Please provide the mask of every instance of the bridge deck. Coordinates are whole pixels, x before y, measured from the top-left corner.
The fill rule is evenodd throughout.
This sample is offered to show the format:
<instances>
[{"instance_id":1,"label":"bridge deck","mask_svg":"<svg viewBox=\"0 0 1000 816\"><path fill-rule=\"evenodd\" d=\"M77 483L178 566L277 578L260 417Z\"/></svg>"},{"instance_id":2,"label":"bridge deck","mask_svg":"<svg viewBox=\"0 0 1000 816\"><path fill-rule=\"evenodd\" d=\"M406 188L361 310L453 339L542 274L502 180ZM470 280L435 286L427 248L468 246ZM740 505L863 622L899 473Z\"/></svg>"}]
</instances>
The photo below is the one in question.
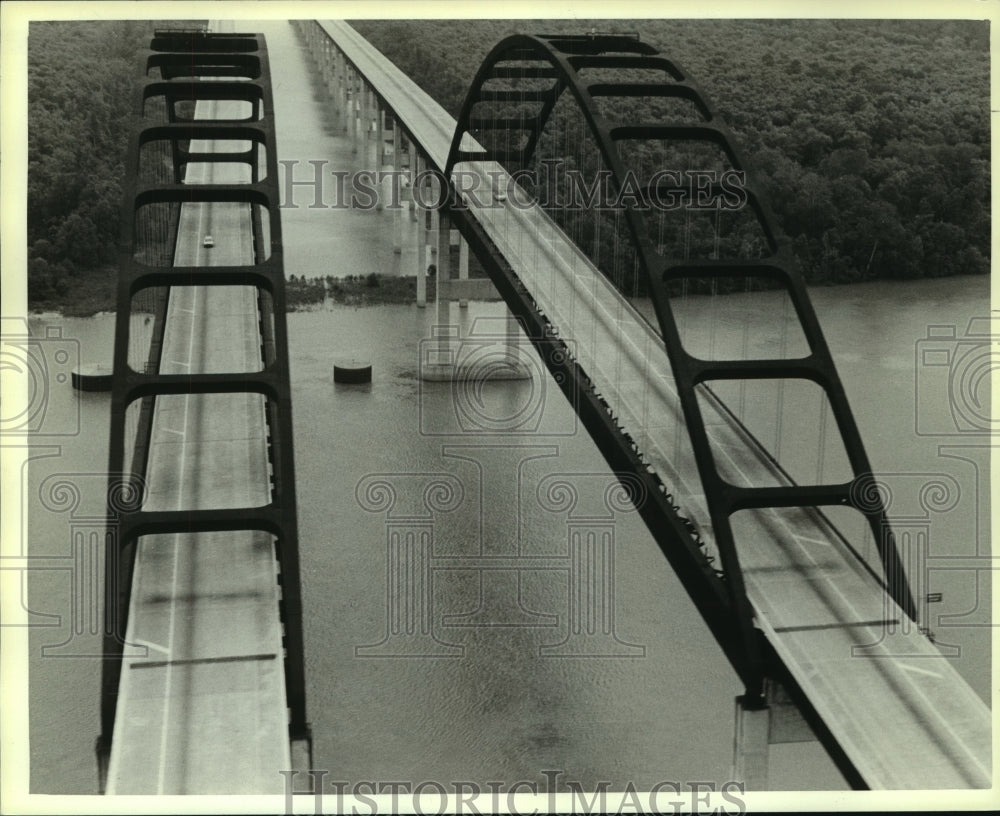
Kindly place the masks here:
<instances>
[{"instance_id":1,"label":"bridge deck","mask_svg":"<svg viewBox=\"0 0 1000 816\"><path fill-rule=\"evenodd\" d=\"M991 736L989 709L924 636L915 630L869 572L817 513L809 511L755 512L737 542L756 621L866 783L872 788L893 789L973 788L990 786ZM539 209L515 208L509 203L471 210L563 338L570 341L581 365L689 515L703 505L703 498L688 492L698 477L669 453L669 444L683 428L666 355L658 335ZM323 20L320 25L397 115L436 168L444 169L456 120L344 22ZM706 419L722 476L737 484L766 484L780 478L761 451L721 412L709 405ZM486 165L464 164L462 169L478 171L481 191L491 189ZM706 517L696 518L702 530L711 531Z\"/></svg>"},{"instance_id":2,"label":"bridge deck","mask_svg":"<svg viewBox=\"0 0 1000 816\"><path fill-rule=\"evenodd\" d=\"M286 699L274 547L270 535L250 532L147 536L141 540L136 560L126 646L107 785L108 794L231 794L280 793L285 788L279 770L290 768ZM257 394L159 396L156 401L147 478L149 511L265 505L270 498L263 400ZM161 367L164 374L261 370L258 304L253 287L173 287L170 292ZM253 263L250 205L191 203L182 205L175 261L178 265L233 265ZM187 183L250 181L247 167L234 164L189 166ZM210 119L216 112L205 106L233 103L198 103L197 117ZM192 143L192 151L212 150L211 143ZM215 237L214 248L201 246L206 233Z\"/></svg>"}]
</instances>

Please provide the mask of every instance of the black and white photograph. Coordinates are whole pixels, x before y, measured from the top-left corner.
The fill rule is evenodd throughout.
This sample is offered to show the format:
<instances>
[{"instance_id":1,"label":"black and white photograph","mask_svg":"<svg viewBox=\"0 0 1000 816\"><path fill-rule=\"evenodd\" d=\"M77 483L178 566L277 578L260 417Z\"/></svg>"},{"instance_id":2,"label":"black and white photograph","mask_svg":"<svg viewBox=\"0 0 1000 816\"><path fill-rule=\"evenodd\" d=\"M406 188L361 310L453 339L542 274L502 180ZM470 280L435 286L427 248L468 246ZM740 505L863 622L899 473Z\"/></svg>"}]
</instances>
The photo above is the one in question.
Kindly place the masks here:
<instances>
[{"instance_id":1,"label":"black and white photograph","mask_svg":"<svg viewBox=\"0 0 1000 816\"><path fill-rule=\"evenodd\" d=\"M750 813L768 810L997 810L991 476L1000 321L992 307L991 5L983 3L624 3L378 2L10 2L1 7L2 286L0 452L2 459L2 811L6 813Z\"/></svg>"}]
</instances>

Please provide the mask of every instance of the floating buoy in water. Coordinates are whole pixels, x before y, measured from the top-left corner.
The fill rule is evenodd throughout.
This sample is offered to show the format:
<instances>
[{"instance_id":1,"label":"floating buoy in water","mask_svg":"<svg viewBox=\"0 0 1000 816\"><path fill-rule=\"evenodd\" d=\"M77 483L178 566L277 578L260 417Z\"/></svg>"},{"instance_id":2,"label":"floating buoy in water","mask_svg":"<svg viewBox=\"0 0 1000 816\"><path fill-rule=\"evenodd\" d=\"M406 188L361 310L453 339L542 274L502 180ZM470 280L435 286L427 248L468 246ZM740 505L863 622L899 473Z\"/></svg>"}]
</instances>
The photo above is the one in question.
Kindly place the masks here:
<instances>
[{"instance_id":1,"label":"floating buoy in water","mask_svg":"<svg viewBox=\"0 0 1000 816\"><path fill-rule=\"evenodd\" d=\"M75 367L71 373L71 383L73 388L80 391L98 392L103 391L110 391L112 386L112 368L99 364L86 364Z\"/></svg>"},{"instance_id":2,"label":"floating buoy in water","mask_svg":"<svg viewBox=\"0 0 1000 816\"><path fill-rule=\"evenodd\" d=\"M370 383L372 379L372 365L370 361L362 358L355 357L343 359L335 363L333 371L334 383L355 384Z\"/></svg>"}]
</instances>

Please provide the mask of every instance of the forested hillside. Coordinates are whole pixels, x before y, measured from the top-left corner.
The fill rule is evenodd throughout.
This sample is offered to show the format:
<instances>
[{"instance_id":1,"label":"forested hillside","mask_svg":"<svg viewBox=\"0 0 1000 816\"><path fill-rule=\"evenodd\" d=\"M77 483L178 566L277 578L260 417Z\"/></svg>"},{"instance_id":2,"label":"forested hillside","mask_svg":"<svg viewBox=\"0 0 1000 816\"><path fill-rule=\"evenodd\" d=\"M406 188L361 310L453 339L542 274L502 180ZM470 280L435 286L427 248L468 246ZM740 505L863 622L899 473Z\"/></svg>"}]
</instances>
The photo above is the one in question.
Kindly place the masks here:
<instances>
[{"instance_id":1,"label":"forested hillside","mask_svg":"<svg viewBox=\"0 0 1000 816\"><path fill-rule=\"evenodd\" d=\"M484 56L503 36L515 32L613 30L637 32L687 69L719 107L754 164L810 281L848 281L880 277L901 278L987 273L989 266L989 31L986 23L925 21L682 21L364 21L354 25L454 114ZM154 21L33 23L29 35L29 88L28 261L30 307L84 311L109 307L113 286L121 184L128 133L128 107L135 81L138 51L147 45Z\"/></svg>"},{"instance_id":2,"label":"forested hillside","mask_svg":"<svg viewBox=\"0 0 1000 816\"><path fill-rule=\"evenodd\" d=\"M809 281L843 282L877 278L910 278L986 273L989 269L989 28L986 22L816 20L764 21L754 20L600 21L360 21L355 26L455 116L473 75L490 49L507 34L603 31L635 32L683 66L714 102L736 134L793 245Z\"/></svg>"},{"instance_id":3,"label":"forested hillside","mask_svg":"<svg viewBox=\"0 0 1000 816\"><path fill-rule=\"evenodd\" d=\"M88 311L87 302L106 307L114 290L116 249L124 162L129 136L129 105L136 87L139 51L147 47L155 24L151 21L32 22L28 42L28 300L31 309L67 307L71 310Z\"/></svg>"}]
</instances>

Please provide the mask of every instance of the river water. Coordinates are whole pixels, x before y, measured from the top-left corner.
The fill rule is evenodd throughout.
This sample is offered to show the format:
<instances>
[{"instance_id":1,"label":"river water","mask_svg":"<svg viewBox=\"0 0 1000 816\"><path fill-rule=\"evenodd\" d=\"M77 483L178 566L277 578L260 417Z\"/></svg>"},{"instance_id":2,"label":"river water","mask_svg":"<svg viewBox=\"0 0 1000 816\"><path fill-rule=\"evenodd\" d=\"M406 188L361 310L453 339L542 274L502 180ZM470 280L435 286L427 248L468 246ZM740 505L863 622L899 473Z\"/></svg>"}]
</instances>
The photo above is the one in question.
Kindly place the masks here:
<instances>
[{"instance_id":1,"label":"river water","mask_svg":"<svg viewBox=\"0 0 1000 816\"><path fill-rule=\"evenodd\" d=\"M314 765L338 780L477 781L544 781L547 770L589 789L602 780L642 790L662 781L727 780L731 772L734 698L742 688L641 520L605 492L614 479L551 378L493 383L477 394L417 378L437 318L435 308L329 306L289 316L309 714L314 736ZM891 513L930 532L929 591L943 594L928 623L959 672L985 700L990 696L987 580L960 559L988 550L988 448L976 405L953 396L961 362L984 345L967 334L970 318L989 315L989 281L982 277L813 289L812 296L873 463L893 490ZM31 555L50 557L29 578L31 621L31 786L34 793L96 793L93 742L98 733L99 655L95 588L72 577L94 573L72 557L97 552L71 542L100 529L107 450L107 400L53 381L25 486ZM392 214L300 207L283 210L287 274L411 273L416 251L391 252ZM262 23L272 55L281 159L322 159L348 168L357 158L318 103L321 93L291 25ZM573 529L601 536L614 561L601 596L614 610L610 630L584 640L571 631L575 613L599 608L574 594L568 538ZM845 783L817 743L772 747L771 782L775 789L843 788ZM71 319L48 315L31 318L31 331L86 361L109 361L114 318ZM488 347L504 333L502 304L475 303L450 310L469 348ZM371 358L374 374L370 387L333 384L333 360L355 354ZM949 502L920 502L921 489L933 481L945 483ZM518 432L483 433L483 420L517 420ZM424 572L397 571L396 536L402 537L404 564L423 564ZM75 484L79 498L67 501L59 482ZM578 503L568 506L561 483L573 485Z\"/></svg>"}]
</instances>

